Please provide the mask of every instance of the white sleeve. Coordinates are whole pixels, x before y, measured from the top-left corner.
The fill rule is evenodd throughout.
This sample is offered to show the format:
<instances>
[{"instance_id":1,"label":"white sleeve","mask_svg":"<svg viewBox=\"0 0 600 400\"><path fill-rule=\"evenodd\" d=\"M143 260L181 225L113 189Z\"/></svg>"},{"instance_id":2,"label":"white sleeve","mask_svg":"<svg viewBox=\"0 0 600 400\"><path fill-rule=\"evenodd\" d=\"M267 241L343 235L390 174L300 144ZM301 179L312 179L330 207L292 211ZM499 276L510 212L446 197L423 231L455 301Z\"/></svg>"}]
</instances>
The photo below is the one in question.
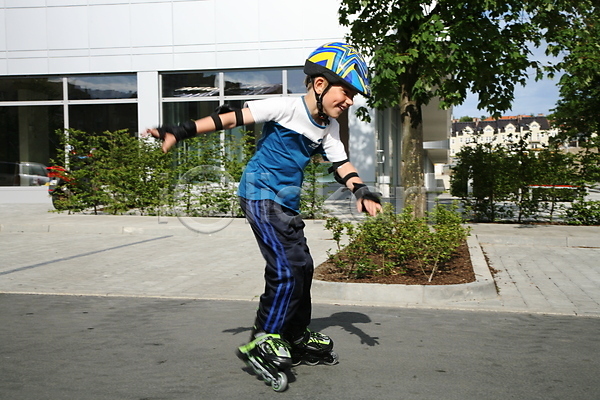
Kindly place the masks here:
<instances>
[{"instance_id":1,"label":"white sleeve","mask_svg":"<svg viewBox=\"0 0 600 400\"><path fill-rule=\"evenodd\" d=\"M328 160L331 162L337 162L345 160L348 158L345 148L340 138L339 129L339 125L337 121L333 120L330 127L329 131L323 139L322 145Z\"/></svg>"},{"instance_id":2,"label":"white sleeve","mask_svg":"<svg viewBox=\"0 0 600 400\"><path fill-rule=\"evenodd\" d=\"M288 108L287 103L280 98L273 98L250 101L245 104L250 110L255 123L260 123L268 121L279 121Z\"/></svg>"}]
</instances>

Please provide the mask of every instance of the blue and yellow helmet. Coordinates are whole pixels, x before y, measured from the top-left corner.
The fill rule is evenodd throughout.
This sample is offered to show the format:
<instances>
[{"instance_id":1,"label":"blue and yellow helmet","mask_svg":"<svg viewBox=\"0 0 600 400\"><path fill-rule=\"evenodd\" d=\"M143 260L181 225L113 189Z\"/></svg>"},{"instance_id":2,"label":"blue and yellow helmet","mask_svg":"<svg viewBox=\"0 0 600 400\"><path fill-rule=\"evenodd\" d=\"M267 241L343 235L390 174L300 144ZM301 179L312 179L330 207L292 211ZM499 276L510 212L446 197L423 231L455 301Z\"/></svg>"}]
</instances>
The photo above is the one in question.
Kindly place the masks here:
<instances>
[{"instance_id":1,"label":"blue and yellow helmet","mask_svg":"<svg viewBox=\"0 0 600 400\"><path fill-rule=\"evenodd\" d=\"M305 63L304 69L304 73L309 76L323 75L331 84L344 84L356 90L367 98L371 95L371 91L369 82L368 69L366 62L353 46L339 42L334 42L321 46L311 53Z\"/></svg>"}]
</instances>

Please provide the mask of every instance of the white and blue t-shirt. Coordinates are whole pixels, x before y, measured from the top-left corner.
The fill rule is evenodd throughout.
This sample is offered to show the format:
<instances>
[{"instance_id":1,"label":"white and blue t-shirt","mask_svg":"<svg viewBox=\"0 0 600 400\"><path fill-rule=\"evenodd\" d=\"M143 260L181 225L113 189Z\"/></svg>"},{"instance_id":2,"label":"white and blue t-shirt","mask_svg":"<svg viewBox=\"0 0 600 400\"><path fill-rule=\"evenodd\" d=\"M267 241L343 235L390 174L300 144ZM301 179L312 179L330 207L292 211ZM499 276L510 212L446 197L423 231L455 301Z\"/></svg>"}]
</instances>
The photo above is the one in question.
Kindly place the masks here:
<instances>
[{"instance_id":1,"label":"white and blue t-shirt","mask_svg":"<svg viewBox=\"0 0 600 400\"><path fill-rule=\"evenodd\" d=\"M300 205L300 194L305 168L314 154L322 153L328 161L337 162L345 160L347 155L339 136L339 123L332 119L329 125L321 126L311 116L302 97L278 97L246 103L256 123L264 122L263 133L257 144L256 152L247 165L242 176L238 192L239 196L251 200L260 200L269 199L298 212Z\"/></svg>"}]
</instances>

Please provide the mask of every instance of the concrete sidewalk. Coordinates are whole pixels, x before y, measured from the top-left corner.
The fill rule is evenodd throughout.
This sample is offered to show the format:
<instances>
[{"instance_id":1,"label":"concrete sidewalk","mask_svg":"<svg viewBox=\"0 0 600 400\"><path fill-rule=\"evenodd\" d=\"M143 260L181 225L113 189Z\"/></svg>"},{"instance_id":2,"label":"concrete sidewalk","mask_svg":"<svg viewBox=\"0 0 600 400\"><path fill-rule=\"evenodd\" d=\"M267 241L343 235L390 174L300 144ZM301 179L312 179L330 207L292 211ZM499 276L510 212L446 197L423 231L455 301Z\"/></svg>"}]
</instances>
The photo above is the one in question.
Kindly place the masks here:
<instances>
[{"instance_id":1,"label":"concrete sidewalk","mask_svg":"<svg viewBox=\"0 0 600 400\"><path fill-rule=\"evenodd\" d=\"M243 219L188 219L129 216L51 214L48 204L0 204L0 292L207 299L256 300L262 291L263 262L249 227ZM582 227L539 225L532 226L489 224L474 224L469 242L478 282L461 285L427 286L363 284L346 284L315 281L313 288L314 303L399 307L417 307L593 316L600 317L600 227ZM308 220L306 224L306 233L316 265L326 260L328 251L336 246L323 222ZM487 264L495 271L493 278Z\"/></svg>"}]
</instances>

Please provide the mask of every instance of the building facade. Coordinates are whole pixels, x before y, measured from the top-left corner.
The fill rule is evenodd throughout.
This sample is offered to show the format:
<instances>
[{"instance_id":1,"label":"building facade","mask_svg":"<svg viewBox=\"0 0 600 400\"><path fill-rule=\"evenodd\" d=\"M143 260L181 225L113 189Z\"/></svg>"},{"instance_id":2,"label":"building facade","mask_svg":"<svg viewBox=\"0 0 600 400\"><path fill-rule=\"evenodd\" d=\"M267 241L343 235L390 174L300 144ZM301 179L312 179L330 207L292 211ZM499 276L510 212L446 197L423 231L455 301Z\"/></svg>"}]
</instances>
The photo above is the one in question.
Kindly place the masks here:
<instances>
[{"instance_id":1,"label":"building facade","mask_svg":"<svg viewBox=\"0 0 600 400\"><path fill-rule=\"evenodd\" d=\"M487 118L483 120L475 118L471 121L466 122L457 120L452 120L452 128L450 140L450 157L452 158L456 156L464 146L474 146L479 143L488 143L494 145L507 145L511 143L515 143L522 139L526 141L527 147L533 150L540 149L547 147L549 143L549 139L557 134L557 130L552 127L546 116L540 114L536 116L529 115L505 116L498 119Z\"/></svg>"},{"instance_id":2,"label":"building facade","mask_svg":"<svg viewBox=\"0 0 600 400\"><path fill-rule=\"evenodd\" d=\"M281 1L274 0L0 0L0 20L5 28L0 35L0 161L32 161L46 164L55 156L57 144L56 131L70 128L90 132L124 129L136 133L161 124L179 122L208 115L219 105L241 106L245 101L273 96L302 96L304 91L302 67L308 54L323 43L343 40L346 30L337 23L339 2L332 0ZM357 166L366 182L377 185L386 196L394 197L399 185L400 145L401 131L397 109L372 113L372 123L366 123L357 119L351 109L342 122L344 136L351 161ZM428 174L429 190L436 190L432 181L434 163L447 163L451 111L441 111L433 101L424 111L426 158L424 167ZM364 105L364 100L356 98L356 106Z\"/></svg>"}]
</instances>

